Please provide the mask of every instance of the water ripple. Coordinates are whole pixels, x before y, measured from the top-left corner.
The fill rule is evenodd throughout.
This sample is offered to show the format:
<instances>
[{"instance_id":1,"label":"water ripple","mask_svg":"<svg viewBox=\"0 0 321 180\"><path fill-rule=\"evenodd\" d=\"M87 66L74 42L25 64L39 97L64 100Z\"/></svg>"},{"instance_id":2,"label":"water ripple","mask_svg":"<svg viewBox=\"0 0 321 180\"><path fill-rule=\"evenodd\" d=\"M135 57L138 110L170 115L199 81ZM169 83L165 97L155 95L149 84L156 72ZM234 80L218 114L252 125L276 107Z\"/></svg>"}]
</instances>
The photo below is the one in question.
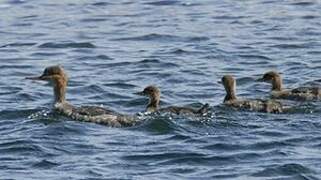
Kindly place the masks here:
<instances>
[{"instance_id":1,"label":"water ripple","mask_svg":"<svg viewBox=\"0 0 321 180\"><path fill-rule=\"evenodd\" d=\"M292 111L285 114L270 114L233 110L222 104L225 94L224 86L218 82L224 74L233 74L237 81L236 93L239 98L269 98L270 84L255 82L264 72L275 70L280 72L286 88L305 86L320 86L321 52L321 28L320 3L314 0L282 1L273 0L253 1L183 1L179 0L109 1L40 1L8 0L0 2L1 35L0 52L0 159L1 179L112 179L318 179L321 173L320 158L321 138L320 101L304 102L282 101L286 105L295 106ZM44 67L61 64L67 72L69 79L66 98L73 105L94 105L107 107L125 114L134 115L145 110L149 98L132 94L153 83L161 88L161 107L176 105L198 108L205 103L210 103L210 111L202 117L176 116L169 114L150 114L139 113L142 122L136 126L125 128L113 128L91 123L73 121L52 111L53 90L49 83L25 80L23 77L37 75L43 71Z\"/></svg>"},{"instance_id":2,"label":"water ripple","mask_svg":"<svg viewBox=\"0 0 321 180\"><path fill-rule=\"evenodd\" d=\"M253 174L254 176L259 177L264 177L283 176L292 176L304 174L313 174L313 171L308 168L296 163L290 163L292 164L287 164L277 165L274 167L267 167L263 170L257 173Z\"/></svg>"},{"instance_id":3,"label":"water ripple","mask_svg":"<svg viewBox=\"0 0 321 180\"><path fill-rule=\"evenodd\" d=\"M180 4L180 2L175 0L164 0L160 1L157 1L145 3L144 4L156 6L169 6L173 5Z\"/></svg>"},{"instance_id":4,"label":"water ripple","mask_svg":"<svg viewBox=\"0 0 321 180\"><path fill-rule=\"evenodd\" d=\"M63 43L59 43L47 42L49 43L44 43L38 46L40 48L96 48L96 46L91 43L87 42L77 43L69 42Z\"/></svg>"},{"instance_id":5,"label":"water ripple","mask_svg":"<svg viewBox=\"0 0 321 180\"><path fill-rule=\"evenodd\" d=\"M12 43L0 46L0 48L10 47L14 47L27 46L33 46L37 44L38 43L29 43L25 42L23 43Z\"/></svg>"},{"instance_id":6,"label":"water ripple","mask_svg":"<svg viewBox=\"0 0 321 180\"><path fill-rule=\"evenodd\" d=\"M162 34L152 33L154 34L150 34L139 36L133 37L129 37L113 39L111 40L116 41L151 41L168 42L172 42L170 41L176 42L174 41L183 42L190 42L201 41L205 41L209 40L209 38L200 36L201 37L185 37L170 35L166 34Z\"/></svg>"}]
</instances>

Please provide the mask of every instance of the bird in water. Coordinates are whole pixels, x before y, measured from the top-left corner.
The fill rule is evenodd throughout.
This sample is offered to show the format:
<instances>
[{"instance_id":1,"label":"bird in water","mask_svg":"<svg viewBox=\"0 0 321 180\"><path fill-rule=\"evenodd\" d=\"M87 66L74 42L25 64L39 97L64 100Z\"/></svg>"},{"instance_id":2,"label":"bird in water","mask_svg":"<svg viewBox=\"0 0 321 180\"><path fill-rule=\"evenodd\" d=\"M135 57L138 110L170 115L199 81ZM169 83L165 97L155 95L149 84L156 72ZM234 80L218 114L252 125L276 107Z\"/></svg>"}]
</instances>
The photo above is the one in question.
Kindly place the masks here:
<instances>
[{"instance_id":1,"label":"bird in water","mask_svg":"<svg viewBox=\"0 0 321 180\"><path fill-rule=\"evenodd\" d=\"M134 125L138 122L137 118L133 116L123 115L111 110L96 106L84 106L78 107L74 106L67 102L65 98L68 79L67 75L64 70L61 66L52 66L45 68L45 69L41 76L33 77L28 77L25 79L45 81L51 82L49 83L53 85L54 98L54 102L53 109L57 112L74 120L80 121L91 122L110 126L115 127L125 127Z\"/></svg>"},{"instance_id":2,"label":"bird in water","mask_svg":"<svg viewBox=\"0 0 321 180\"><path fill-rule=\"evenodd\" d=\"M281 103L277 101L273 100L269 100L253 99L238 99L236 95L236 82L232 75L226 75L224 76L223 76L221 81L226 91L226 95L224 99L224 104L226 105L237 109L254 111L272 113L282 113L284 109Z\"/></svg>"},{"instance_id":3,"label":"bird in water","mask_svg":"<svg viewBox=\"0 0 321 180\"><path fill-rule=\"evenodd\" d=\"M206 113L209 109L209 104L207 104L203 105L200 109L196 109L187 107L169 106L170 107L160 108L159 102L160 104L160 89L155 86L150 85L143 89L145 90L136 93L136 94L149 97L149 102L146 108L146 112L157 112L170 113L178 115L186 114L187 115L191 115L189 114L196 115L202 115Z\"/></svg>"},{"instance_id":4,"label":"bird in water","mask_svg":"<svg viewBox=\"0 0 321 180\"><path fill-rule=\"evenodd\" d=\"M294 89L284 90L282 87L282 79L279 73L275 71L270 71L266 73L265 73L262 78L261 78L257 80L263 82L268 82L272 84L271 94L272 98L281 99L296 100L300 101L315 100L320 100L321 98L321 88L319 87L299 87Z\"/></svg>"}]
</instances>

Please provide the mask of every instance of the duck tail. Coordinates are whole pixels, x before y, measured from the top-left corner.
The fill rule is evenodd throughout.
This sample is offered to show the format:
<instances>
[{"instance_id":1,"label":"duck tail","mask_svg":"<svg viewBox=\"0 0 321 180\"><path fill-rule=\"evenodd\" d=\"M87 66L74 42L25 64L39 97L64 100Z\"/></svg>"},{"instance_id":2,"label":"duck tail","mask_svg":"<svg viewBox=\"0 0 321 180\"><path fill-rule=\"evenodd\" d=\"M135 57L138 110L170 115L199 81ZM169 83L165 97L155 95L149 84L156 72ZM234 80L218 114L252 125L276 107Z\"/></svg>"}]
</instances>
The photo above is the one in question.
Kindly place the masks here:
<instances>
[{"instance_id":1,"label":"duck tail","mask_svg":"<svg viewBox=\"0 0 321 180\"><path fill-rule=\"evenodd\" d=\"M208 112L209 108L209 104L207 103L203 105L197 112L199 114L206 114L204 113Z\"/></svg>"}]
</instances>

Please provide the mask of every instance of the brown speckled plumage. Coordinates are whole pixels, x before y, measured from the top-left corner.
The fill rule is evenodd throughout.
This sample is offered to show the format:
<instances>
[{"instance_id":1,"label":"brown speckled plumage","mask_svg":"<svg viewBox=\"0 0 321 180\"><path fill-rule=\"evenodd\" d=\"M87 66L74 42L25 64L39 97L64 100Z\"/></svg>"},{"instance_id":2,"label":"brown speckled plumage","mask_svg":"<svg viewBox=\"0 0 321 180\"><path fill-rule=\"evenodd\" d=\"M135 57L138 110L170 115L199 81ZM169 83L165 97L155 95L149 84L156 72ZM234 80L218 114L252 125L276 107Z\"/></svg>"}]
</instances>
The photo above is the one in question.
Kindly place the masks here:
<instances>
[{"instance_id":1,"label":"brown speckled plumage","mask_svg":"<svg viewBox=\"0 0 321 180\"><path fill-rule=\"evenodd\" d=\"M160 108L160 104L159 106L160 100L160 90L155 86L154 86L150 85L152 86L147 86L143 91L136 93L139 95L148 96L149 98L149 102L146 108L146 112L167 112L179 115L182 114L186 114L201 115L207 112L209 107L209 105L207 104L203 105L200 109L197 109L186 107L171 106L164 108Z\"/></svg>"},{"instance_id":2,"label":"brown speckled plumage","mask_svg":"<svg viewBox=\"0 0 321 180\"><path fill-rule=\"evenodd\" d=\"M281 75L275 71L270 71L266 73L265 73L262 78L258 79L260 80L258 81L269 82L272 84L271 94L272 98L281 99L285 99L302 101L311 100L320 100L321 98L321 88L319 87L301 87L290 90L284 90L283 87Z\"/></svg>"},{"instance_id":3,"label":"brown speckled plumage","mask_svg":"<svg viewBox=\"0 0 321 180\"><path fill-rule=\"evenodd\" d=\"M111 110L100 107L94 106L86 106L76 107L68 103L65 98L67 84L68 78L66 74L61 66L51 66L46 68L41 76L37 77L30 77L26 79L51 81L53 85L54 95L55 99L54 100L54 110L59 113L68 117L74 120L87 122L91 122L110 126L115 127L123 127L135 125L138 122L136 117L132 116L123 115Z\"/></svg>"},{"instance_id":4,"label":"brown speckled plumage","mask_svg":"<svg viewBox=\"0 0 321 180\"><path fill-rule=\"evenodd\" d=\"M262 100L258 99L248 100L239 100L236 95L236 89L235 91L236 86L236 82L234 78L230 75L227 75L222 77L222 83L226 91L226 95L224 99L224 104L231 107L243 110L257 111L262 112L275 113L279 113L283 112L283 108L281 103L277 101L271 100Z\"/></svg>"}]
</instances>

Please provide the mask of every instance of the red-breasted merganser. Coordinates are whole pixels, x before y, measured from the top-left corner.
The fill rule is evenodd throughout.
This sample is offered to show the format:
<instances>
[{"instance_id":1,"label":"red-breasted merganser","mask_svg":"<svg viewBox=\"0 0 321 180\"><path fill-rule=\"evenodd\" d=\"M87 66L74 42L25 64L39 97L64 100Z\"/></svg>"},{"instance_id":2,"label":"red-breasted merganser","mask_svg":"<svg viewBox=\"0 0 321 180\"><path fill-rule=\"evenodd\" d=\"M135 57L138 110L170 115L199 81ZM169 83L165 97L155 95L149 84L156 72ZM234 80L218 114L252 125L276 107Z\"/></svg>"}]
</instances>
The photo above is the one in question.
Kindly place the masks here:
<instances>
[{"instance_id":1,"label":"red-breasted merganser","mask_svg":"<svg viewBox=\"0 0 321 180\"><path fill-rule=\"evenodd\" d=\"M272 84L272 90L271 94L272 98L280 99L297 100L301 101L312 100L320 100L321 98L321 88L319 87L301 87L293 89L288 90L284 90L282 87L282 79L279 73L278 73L274 71L270 71L266 73L265 73L262 78L258 79L258 81L269 82Z\"/></svg>"},{"instance_id":2,"label":"red-breasted merganser","mask_svg":"<svg viewBox=\"0 0 321 180\"><path fill-rule=\"evenodd\" d=\"M35 77L28 77L25 79L48 81L52 83L54 92L54 110L59 113L68 117L74 120L80 121L91 122L102 124L114 127L121 127L132 126L138 122L135 116L131 116L123 115L113 111L101 107L93 106L86 106L76 107L68 103L65 98L67 84L68 78L64 70L61 66L51 66L46 68L41 76Z\"/></svg>"},{"instance_id":3,"label":"red-breasted merganser","mask_svg":"<svg viewBox=\"0 0 321 180\"><path fill-rule=\"evenodd\" d=\"M249 99L243 100L239 100L236 96L236 82L234 78L230 75L224 75L222 79L222 84L223 84L226 91L226 95L224 101L225 105L244 110L248 110L255 111L273 113L279 113L283 112L283 108L281 103L277 101L273 100L263 100L259 99L247 100Z\"/></svg>"},{"instance_id":4,"label":"red-breasted merganser","mask_svg":"<svg viewBox=\"0 0 321 180\"><path fill-rule=\"evenodd\" d=\"M207 104L203 105L200 109L196 109L192 108L184 107L171 106L164 108L160 108L160 104L159 106L160 100L160 90L155 86L154 86L150 85L152 86L147 86L143 91L139 92L136 93L136 94L149 97L149 102L146 108L146 112L167 112L172 113L177 115L186 114L202 115L206 113L207 112L209 108L209 104Z\"/></svg>"}]
</instances>

